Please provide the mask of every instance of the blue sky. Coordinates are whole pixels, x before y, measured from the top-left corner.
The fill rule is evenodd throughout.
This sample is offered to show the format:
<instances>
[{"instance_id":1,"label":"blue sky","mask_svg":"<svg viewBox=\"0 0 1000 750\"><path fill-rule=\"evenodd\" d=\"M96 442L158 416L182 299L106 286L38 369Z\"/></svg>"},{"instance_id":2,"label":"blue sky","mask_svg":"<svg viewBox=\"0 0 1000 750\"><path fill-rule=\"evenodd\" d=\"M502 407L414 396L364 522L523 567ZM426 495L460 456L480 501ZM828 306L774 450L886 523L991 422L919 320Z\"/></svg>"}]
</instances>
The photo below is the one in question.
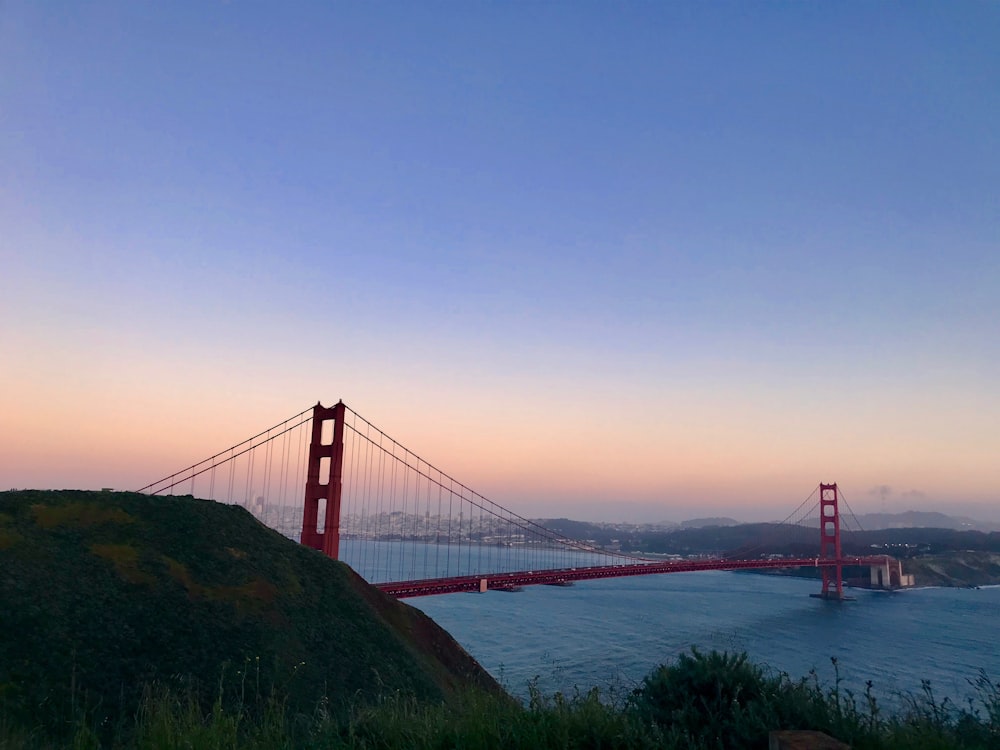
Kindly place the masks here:
<instances>
[{"instance_id":1,"label":"blue sky","mask_svg":"<svg viewBox=\"0 0 1000 750\"><path fill-rule=\"evenodd\" d=\"M997 506L1000 405L1000 7L991 3L298 3L14 3L0 5L0 298L4 432L0 477L9 485L130 486L207 454L318 400L345 402L486 495L524 511L550 507L582 518L621 513L665 518L707 506L735 513L797 502L819 481L837 480L858 497L885 483L937 507L988 511ZM52 451L54 424L67 419L92 448L85 459ZM154 433L135 426L149 413L162 413ZM575 445L590 432L606 447Z\"/></svg>"}]
</instances>

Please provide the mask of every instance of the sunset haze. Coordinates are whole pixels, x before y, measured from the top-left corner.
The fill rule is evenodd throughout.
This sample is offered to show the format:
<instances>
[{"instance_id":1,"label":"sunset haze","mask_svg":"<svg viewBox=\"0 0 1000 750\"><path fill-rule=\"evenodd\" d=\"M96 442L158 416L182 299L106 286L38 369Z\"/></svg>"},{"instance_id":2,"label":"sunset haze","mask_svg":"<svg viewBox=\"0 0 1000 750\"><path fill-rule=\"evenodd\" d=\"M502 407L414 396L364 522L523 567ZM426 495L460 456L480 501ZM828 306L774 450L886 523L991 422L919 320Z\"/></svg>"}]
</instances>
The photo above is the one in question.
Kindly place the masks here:
<instances>
[{"instance_id":1,"label":"sunset haze","mask_svg":"<svg viewBox=\"0 0 1000 750\"><path fill-rule=\"evenodd\" d=\"M340 400L411 449L489 498L529 517L656 521L722 514L748 520L783 518L821 482L838 482L855 512L928 509L1000 520L1000 5L993 3L301 3L33 3L11 0L0 8L0 487L135 489L208 456L318 402Z\"/></svg>"}]
</instances>

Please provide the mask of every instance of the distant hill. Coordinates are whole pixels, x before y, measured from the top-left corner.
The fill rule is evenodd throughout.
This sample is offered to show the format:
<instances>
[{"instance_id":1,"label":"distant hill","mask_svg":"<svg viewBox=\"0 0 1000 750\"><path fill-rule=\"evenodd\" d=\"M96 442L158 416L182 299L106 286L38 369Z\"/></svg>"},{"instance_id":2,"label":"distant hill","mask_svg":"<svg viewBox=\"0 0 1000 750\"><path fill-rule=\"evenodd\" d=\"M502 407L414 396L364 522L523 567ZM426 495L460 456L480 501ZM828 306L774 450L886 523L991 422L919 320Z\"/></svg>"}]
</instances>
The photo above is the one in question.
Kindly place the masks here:
<instances>
[{"instance_id":1,"label":"distant hill","mask_svg":"<svg viewBox=\"0 0 1000 750\"><path fill-rule=\"evenodd\" d=\"M734 526L739 524L740 522L734 519L726 517L709 517L705 518L700 518L692 519L681 522L680 528L700 528L716 526Z\"/></svg>"},{"instance_id":2,"label":"distant hill","mask_svg":"<svg viewBox=\"0 0 1000 750\"><path fill-rule=\"evenodd\" d=\"M962 531L980 531L985 532L1000 531L1000 524L981 521L961 516L954 516L932 511L911 511L896 513L872 513L846 517L844 522L847 527L856 530L858 525L865 530L916 528L932 528ZM819 528L819 516L805 520L806 524Z\"/></svg>"},{"instance_id":3,"label":"distant hill","mask_svg":"<svg viewBox=\"0 0 1000 750\"><path fill-rule=\"evenodd\" d=\"M572 520L564 518L556 519L536 519L537 523L567 538L584 541L591 540L603 545L610 543L612 538L617 538L617 531L606 526L589 522Z\"/></svg>"},{"instance_id":4,"label":"distant hill","mask_svg":"<svg viewBox=\"0 0 1000 750\"><path fill-rule=\"evenodd\" d=\"M304 711L314 711L318 697L326 695L333 709L343 702L365 702L390 692L437 700L472 685L498 691L495 681L444 631L422 613L375 590L346 566L290 541L260 524L242 508L184 497L159 498L130 493L13 491L0 493L0 694L8 710L26 717L68 715L67 704L85 700L111 717L133 711L142 685L152 682L201 688L210 699L221 690L236 691L249 678L265 692L273 685Z\"/></svg>"},{"instance_id":5,"label":"distant hill","mask_svg":"<svg viewBox=\"0 0 1000 750\"><path fill-rule=\"evenodd\" d=\"M780 554L802 556L815 555L819 549L818 523L793 526L770 523L726 524L733 519L693 519L686 526L667 529L631 524L600 524L562 519L547 519L539 522L570 538L586 540L628 552L691 555L715 555L732 554L754 556L761 554ZM955 518L951 518L951 526L939 527L919 526L903 528L872 528L863 523L864 531L850 530L855 527L853 520L844 522L842 540L845 554L868 554L874 550L887 551L898 557L962 550L1000 552L1000 533L967 529ZM942 514L914 512L897 516L927 523L938 519Z\"/></svg>"},{"instance_id":6,"label":"distant hill","mask_svg":"<svg viewBox=\"0 0 1000 750\"><path fill-rule=\"evenodd\" d=\"M689 555L693 554L754 556L765 553L805 556L815 555L819 549L819 528L773 524L741 524L728 527L717 526L638 535L622 542L624 547L635 551ZM917 527L913 528L857 531L842 530L842 547L845 554L867 554L873 551L888 551L895 556L902 557L956 550L975 550L1000 552L1000 533Z\"/></svg>"},{"instance_id":7,"label":"distant hill","mask_svg":"<svg viewBox=\"0 0 1000 750\"><path fill-rule=\"evenodd\" d=\"M910 511L890 514L884 513L871 513L858 516L858 520L862 528L868 530L899 528L931 528L948 529L964 531L968 530L988 532L1000 531L1000 524L980 521L962 516L953 516L938 512L926 511ZM818 528L820 519L816 518L815 521Z\"/></svg>"}]
</instances>

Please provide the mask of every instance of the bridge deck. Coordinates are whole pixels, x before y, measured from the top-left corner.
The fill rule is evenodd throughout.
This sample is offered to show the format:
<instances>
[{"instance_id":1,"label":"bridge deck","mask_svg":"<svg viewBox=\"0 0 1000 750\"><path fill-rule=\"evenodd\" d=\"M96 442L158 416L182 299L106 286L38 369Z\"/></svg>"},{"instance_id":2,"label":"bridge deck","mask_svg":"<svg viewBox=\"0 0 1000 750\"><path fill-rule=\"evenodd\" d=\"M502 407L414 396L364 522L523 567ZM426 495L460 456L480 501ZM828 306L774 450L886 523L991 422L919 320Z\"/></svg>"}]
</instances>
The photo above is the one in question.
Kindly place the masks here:
<instances>
[{"instance_id":1,"label":"bridge deck","mask_svg":"<svg viewBox=\"0 0 1000 750\"><path fill-rule=\"evenodd\" d=\"M558 585L576 581L633 576L714 570L728 571L801 567L869 566L886 564L887 556L867 556L836 559L804 558L765 560L733 560L723 559L643 562L630 564L460 576L455 577L374 584L382 591L398 598L465 592L479 592L484 588L504 590L531 585Z\"/></svg>"}]
</instances>

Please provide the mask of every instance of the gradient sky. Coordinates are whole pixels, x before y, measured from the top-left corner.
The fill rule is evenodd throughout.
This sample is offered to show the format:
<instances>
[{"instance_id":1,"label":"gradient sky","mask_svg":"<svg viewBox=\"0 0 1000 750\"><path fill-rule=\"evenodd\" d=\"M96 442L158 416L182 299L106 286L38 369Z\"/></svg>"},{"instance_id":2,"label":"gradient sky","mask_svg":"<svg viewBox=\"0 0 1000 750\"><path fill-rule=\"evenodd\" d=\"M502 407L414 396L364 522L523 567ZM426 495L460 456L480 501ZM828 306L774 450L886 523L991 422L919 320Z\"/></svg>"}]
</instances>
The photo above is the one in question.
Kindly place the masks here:
<instances>
[{"instance_id":1,"label":"gradient sky","mask_svg":"<svg viewBox=\"0 0 1000 750\"><path fill-rule=\"evenodd\" d=\"M338 399L479 492L524 514L653 521L723 513L747 519L784 517L822 481L837 481L856 512L921 508L1000 517L1000 7L997 3L261 2L0 2L0 487L133 488L199 460L317 402Z\"/></svg>"}]
</instances>

